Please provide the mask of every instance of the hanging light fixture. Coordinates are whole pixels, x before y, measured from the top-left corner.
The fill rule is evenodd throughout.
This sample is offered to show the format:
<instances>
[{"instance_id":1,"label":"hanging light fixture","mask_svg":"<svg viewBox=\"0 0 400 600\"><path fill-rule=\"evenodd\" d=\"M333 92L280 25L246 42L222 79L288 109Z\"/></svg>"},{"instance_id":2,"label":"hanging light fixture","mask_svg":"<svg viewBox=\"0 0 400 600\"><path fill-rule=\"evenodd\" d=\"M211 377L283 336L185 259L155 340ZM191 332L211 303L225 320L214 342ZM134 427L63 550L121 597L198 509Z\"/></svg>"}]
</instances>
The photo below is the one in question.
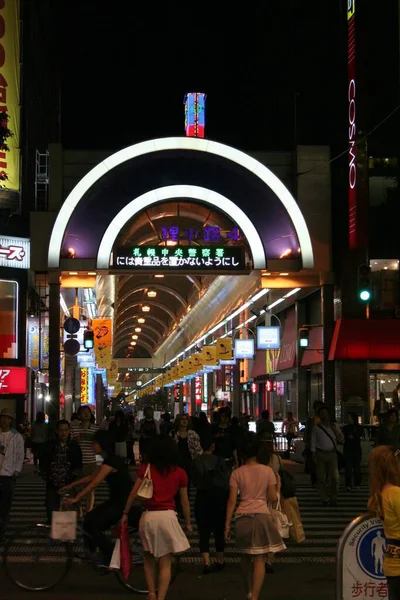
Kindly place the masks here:
<instances>
[{"instance_id":1,"label":"hanging light fixture","mask_svg":"<svg viewBox=\"0 0 400 600\"><path fill-rule=\"evenodd\" d=\"M145 318L141 317L139 318L138 319L138 323L143 324L145 323Z\"/></svg>"},{"instance_id":2,"label":"hanging light fixture","mask_svg":"<svg viewBox=\"0 0 400 600\"><path fill-rule=\"evenodd\" d=\"M150 298L155 298L157 296L157 292L153 290L149 290L147 293L147 296Z\"/></svg>"},{"instance_id":3,"label":"hanging light fixture","mask_svg":"<svg viewBox=\"0 0 400 600\"><path fill-rule=\"evenodd\" d=\"M142 312L146 312L144 313L150 312L150 306L146 305L143 305L142 308Z\"/></svg>"},{"instance_id":4,"label":"hanging light fixture","mask_svg":"<svg viewBox=\"0 0 400 600\"><path fill-rule=\"evenodd\" d=\"M134 331L137 333L140 333L142 331L141 327L136 327Z\"/></svg>"},{"instance_id":5,"label":"hanging light fixture","mask_svg":"<svg viewBox=\"0 0 400 600\"><path fill-rule=\"evenodd\" d=\"M136 341L132 341L131 344L131 346L134 346L138 343Z\"/></svg>"},{"instance_id":6,"label":"hanging light fixture","mask_svg":"<svg viewBox=\"0 0 400 600\"><path fill-rule=\"evenodd\" d=\"M132 335L132 339L135 340L137 340L138 339L138 335Z\"/></svg>"}]
</instances>

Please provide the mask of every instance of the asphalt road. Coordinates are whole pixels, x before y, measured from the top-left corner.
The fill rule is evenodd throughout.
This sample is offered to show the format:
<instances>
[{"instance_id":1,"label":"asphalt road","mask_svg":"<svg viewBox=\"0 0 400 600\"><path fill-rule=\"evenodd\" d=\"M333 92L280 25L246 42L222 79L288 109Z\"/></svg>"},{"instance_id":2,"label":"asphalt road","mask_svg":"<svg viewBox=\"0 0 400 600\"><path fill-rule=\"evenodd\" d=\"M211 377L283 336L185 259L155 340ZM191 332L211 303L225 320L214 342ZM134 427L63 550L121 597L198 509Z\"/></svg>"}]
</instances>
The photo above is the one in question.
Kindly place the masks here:
<instances>
[{"instance_id":1,"label":"asphalt road","mask_svg":"<svg viewBox=\"0 0 400 600\"><path fill-rule=\"evenodd\" d=\"M266 575L261 600L335 600L335 566L331 564L321 564L315 565L303 564L280 564L276 566L275 573ZM6 578L4 571L0 571L0 600L58 600L98 600L125 599L139 597L129 593L117 582L113 575L100 576L90 569L74 566L64 581L52 591L37 594L20 590ZM185 566L169 589L168 600L245 600L245 593L238 565L228 565L225 571L202 576L200 566Z\"/></svg>"}]
</instances>

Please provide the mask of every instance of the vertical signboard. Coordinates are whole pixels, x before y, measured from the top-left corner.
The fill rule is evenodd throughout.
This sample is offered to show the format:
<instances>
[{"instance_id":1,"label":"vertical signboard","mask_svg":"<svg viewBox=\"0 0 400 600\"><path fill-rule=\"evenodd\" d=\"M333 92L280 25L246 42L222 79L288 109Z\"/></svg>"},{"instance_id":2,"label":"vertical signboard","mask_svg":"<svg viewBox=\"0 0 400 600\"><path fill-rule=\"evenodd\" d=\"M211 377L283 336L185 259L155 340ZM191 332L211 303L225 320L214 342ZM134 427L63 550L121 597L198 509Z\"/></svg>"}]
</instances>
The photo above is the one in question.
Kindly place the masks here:
<instances>
[{"instance_id":1,"label":"vertical signboard","mask_svg":"<svg viewBox=\"0 0 400 600\"><path fill-rule=\"evenodd\" d=\"M94 348L97 366L100 369L105 368L110 369L112 357L112 319L92 319L92 325L94 333Z\"/></svg>"},{"instance_id":2,"label":"vertical signboard","mask_svg":"<svg viewBox=\"0 0 400 600\"><path fill-rule=\"evenodd\" d=\"M205 107L206 95L203 93L188 93L185 97L185 126L186 136L204 138L205 136Z\"/></svg>"},{"instance_id":3,"label":"vertical signboard","mask_svg":"<svg viewBox=\"0 0 400 600\"><path fill-rule=\"evenodd\" d=\"M89 402L89 373L88 368L81 368L80 371L80 398L81 404L88 404Z\"/></svg>"},{"instance_id":4,"label":"vertical signboard","mask_svg":"<svg viewBox=\"0 0 400 600\"><path fill-rule=\"evenodd\" d=\"M13 136L7 140L8 150L0 149L0 180L6 181L3 185L8 190L19 191L20 145L20 7L20 0L1 0L0 5L0 113L6 113L9 118L7 126L11 131Z\"/></svg>"},{"instance_id":5,"label":"vertical signboard","mask_svg":"<svg viewBox=\"0 0 400 600\"><path fill-rule=\"evenodd\" d=\"M348 46L347 50L348 64L348 225L349 245L350 249L356 248L357 244L357 154L356 137L357 133L356 114L356 31L355 0L347 0L347 40Z\"/></svg>"},{"instance_id":6,"label":"vertical signboard","mask_svg":"<svg viewBox=\"0 0 400 600\"><path fill-rule=\"evenodd\" d=\"M0 280L0 359L18 359L18 311L19 285L17 281Z\"/></svg>"}]
</instances>

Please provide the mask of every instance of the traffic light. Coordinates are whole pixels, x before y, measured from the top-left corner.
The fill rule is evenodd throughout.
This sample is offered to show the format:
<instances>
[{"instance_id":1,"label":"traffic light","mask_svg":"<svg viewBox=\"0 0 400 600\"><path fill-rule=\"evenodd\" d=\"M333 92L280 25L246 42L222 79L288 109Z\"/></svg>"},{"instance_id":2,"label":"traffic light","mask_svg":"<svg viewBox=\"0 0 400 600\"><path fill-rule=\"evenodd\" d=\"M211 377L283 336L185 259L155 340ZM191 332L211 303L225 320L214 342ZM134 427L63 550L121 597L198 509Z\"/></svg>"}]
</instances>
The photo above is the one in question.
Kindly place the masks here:
<instances>
[{"instance_id":1,"label":"traffic light","mask_svg":"<svg viewBox=\"0 0 400 600\"><path fill-rule=\"evenodd\" d=\"M372 293L371 284L371 269L369 265L363 264L358 267L358 296L361 301L366 303L370 301Z\"/></svg>"},{"instance_id":2,"label":"traffic light","mask_svg":"<svg viewBox=\"0 0 400 600\"><path fill-rule=\"evenodd\" d=\"M89 350L94 348L94 332L90 330L85 330L84 332L83 343L85 350Z\"/></svg>"},{"instance_id":3,"label":"traffic light","mask_svg":"<svg viewBox=\"0 0 400 600\"><path fill-rule=\"evenodd\" d=\"M300 328L299 333L299 343L300 347L305 348L307 348L309 343L309 329L307 328Z\"/></svg>"}]
</instances>

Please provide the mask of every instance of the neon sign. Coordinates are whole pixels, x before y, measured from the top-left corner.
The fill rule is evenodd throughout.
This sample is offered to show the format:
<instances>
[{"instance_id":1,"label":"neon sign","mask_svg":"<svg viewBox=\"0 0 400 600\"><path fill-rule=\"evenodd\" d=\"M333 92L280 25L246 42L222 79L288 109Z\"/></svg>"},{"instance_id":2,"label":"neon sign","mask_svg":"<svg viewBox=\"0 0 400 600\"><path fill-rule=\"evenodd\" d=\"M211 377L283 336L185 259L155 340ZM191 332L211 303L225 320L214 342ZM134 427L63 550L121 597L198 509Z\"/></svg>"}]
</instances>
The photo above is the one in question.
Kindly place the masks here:
<instances>
[{"instance_id":1,"label":"neon sign","mask_svg":"<svg viewBox=\"0 0 400 600\"><path fill-rule=\"evenodd\" d=\"M114 254L112 267L119 269L129 268L142 270L147 269L184 269L202 271L218 270L223 271L246 271L244 249L240 247L230 247L178 246L174 247L156 246L140 246L136 247L124 247L117 250Z\"/></svg>"},{"instance_id":2,"label":"neon sign","mask_svg":"<svg viewBox=\"0 0 400 600\"><path fill-rule=\"evenodd\" d=\"M357 180L357 156L356 137L357 133L356 120L356 66L355 61L356 53L355 16L355 0L348 0L347 14L348 20L348 220L349 248L354 249L357 244L357 195L356 188Z\"/></svg>"},{"instance_id":3,"label":"neon sign","mask_svg":"<svg viewBox=\"0 0 400 600\"><path fill-rule=\"evenodd\" d=\"M27 371L26 367L9 367L0 369L0 394L23 394L27 393Z\"/></svg>"},{"instance_id":4,"label":"neon sign","mask_svg":"<svg viewBox=\"0 0 400 600\"><path fill-rule=\"evenodd\" d=\"M186 136L193 137L204 138L205 134L205 109L206 95L203 93L187 93L184 100L185 108L185 128Z\"/></svg>"},{"instance_id":5,"label":"neon sign","mask_svg":"<svg viewBox=\"0 0 400 600\"><path fill-rule=\"evenodd\" d=\"M187 230L181 230L179 226L161 227L160 237L162 241L168 241L179 242L180 240L195 241L201 240L207 243L220 243L225 239L235 241L240 241L241 237L239 228L235 227L230 231L224 234L219 227L213 226L205 226L200 230L192 227Z\"/></svg>"}]
</instances>

